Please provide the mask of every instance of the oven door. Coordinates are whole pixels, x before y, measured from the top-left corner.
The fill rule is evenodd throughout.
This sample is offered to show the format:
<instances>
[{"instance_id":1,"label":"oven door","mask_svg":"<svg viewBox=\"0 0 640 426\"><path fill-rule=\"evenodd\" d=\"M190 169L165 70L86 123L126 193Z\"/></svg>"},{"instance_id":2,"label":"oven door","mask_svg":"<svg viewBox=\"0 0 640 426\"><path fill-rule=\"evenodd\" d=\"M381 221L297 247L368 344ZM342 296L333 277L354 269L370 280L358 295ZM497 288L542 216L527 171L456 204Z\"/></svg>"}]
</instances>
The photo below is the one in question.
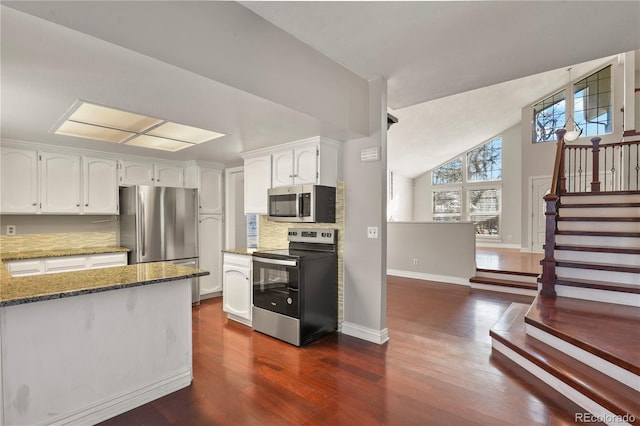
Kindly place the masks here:
<instances>
[{"instance_id":1,"label":"oven door","mask_svg":"<svg viewBox=\"0 0 640 426\"><path fill-rule=\"evenodd\" d=\"M298 261L294 259L275 259L253 255L253 302L254 306L295 318L300 318L299 295L299 275Z\"/></svg>"}]
</instances>

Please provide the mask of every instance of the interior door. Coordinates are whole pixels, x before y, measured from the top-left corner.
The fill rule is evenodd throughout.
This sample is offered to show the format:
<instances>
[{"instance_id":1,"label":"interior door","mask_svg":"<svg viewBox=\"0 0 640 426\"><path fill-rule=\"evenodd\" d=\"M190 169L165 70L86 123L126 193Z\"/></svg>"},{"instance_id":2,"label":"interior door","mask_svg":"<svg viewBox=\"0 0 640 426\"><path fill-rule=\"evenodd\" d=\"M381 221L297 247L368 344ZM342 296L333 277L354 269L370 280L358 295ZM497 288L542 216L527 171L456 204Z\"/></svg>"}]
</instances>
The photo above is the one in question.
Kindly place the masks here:
<instances>
[{"instance_id":1,"label":"interior door","mask_svg":"<svg viewBox=\"0 0 640 426\"><path fill-rule=\"evenodd\" d=\"M531 202L532 214L530 215L531 221L531 237L531 250L534 252L544 252L543 246L545 241L546 219L545 215L546 207L544 196L550 193L552 177L540 177L532 179L531 196Z\"/></svg>"}]
</instances>

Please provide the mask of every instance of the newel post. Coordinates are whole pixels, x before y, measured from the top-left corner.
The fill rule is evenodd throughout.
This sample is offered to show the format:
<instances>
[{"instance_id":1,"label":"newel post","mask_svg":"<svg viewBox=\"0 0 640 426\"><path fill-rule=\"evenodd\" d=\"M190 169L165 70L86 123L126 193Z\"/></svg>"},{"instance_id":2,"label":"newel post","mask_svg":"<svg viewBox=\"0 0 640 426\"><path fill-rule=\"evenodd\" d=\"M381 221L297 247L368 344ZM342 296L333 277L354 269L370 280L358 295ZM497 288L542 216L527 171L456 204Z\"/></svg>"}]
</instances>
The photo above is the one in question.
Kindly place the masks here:
<instances>
[{"instance_id":1,"label":"newel post","mask_svg":"<svg viewBox=\"0 0 640 426\"><path fill-rule=\"evenodd\" d=\"M543 198L546 203L545 220L545 236L544 257L541 262L542 266L542 288L540 294L548 296L556 296L555 286L556 280L556 262L554 257L555 243L555 233L557 217L557 202L559 198L556 194L550 193Z\"/></svg>"},{"instance_id":2,"label":"newel post","mask_svg":"<svg viewBox=\"0 0 640 426\"><path fill-rule=\"evenodd\" d=\"M566 191L565 161L564 150L565 143L564 138L565 133L566 135L566 129L563 128L556 130L557 140L557 151L556 155L559 162L558 165L559 187L559 193L565 193Z\"/></svg>"},{"instance_id":3,"label":"newel post","mask_svg":"<svg viewBox=\"0 0 640 426\"><path fill-rule=\"evenodd\" d=\"M600 187L601 183L599 179L599 144L602 138L598 137L591 138L591 141L593 146L592 151L593 155L592 160L592 173L591 192L600 192Z\"/></svg>"}]
</instances>

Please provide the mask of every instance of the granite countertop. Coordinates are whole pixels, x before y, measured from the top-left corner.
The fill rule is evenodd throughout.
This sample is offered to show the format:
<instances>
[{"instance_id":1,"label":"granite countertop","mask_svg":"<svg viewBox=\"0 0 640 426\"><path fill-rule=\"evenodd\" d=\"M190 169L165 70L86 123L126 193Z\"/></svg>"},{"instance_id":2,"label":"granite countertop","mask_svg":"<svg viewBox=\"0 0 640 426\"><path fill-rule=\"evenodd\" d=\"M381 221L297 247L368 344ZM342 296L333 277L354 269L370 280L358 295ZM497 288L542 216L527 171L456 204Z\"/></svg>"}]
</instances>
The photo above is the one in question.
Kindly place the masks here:
<instances>
[{"instance_id":1,"label":"granite countertop","mask_svg":"<svg viewBox=\"0 0 640 426\"><path fill-rule=\"evenodd\" d=\"M258 249L239 248L236 248L232 249L224 249L223 252L226 253L237 254L251 256L253 252L254 252Z\"/></svg>"},{"instance_id":2,"label":"granite countertop","mask_svg":"<svg viewBox=\"0 0 640 426\"><path fill-rule=\"evenodd\" d=\"M158 262L61 273L39 275L20 277L12 277L3 261L0 267L0 307L22 304L118 289L209 275L207 271L181 266L165 262Z\"/></svg>"},{"instance_id":3,"label":"granite countertop","mask_svg":"<svg viewBox=\"0 0 640 426\"><path fill-rule=\"evenodd\" d=\"M124 247L114 246L109 247L92 247L69 249L41 250L34 251L14 252L0 253L0 261L21 260L34 259L38 258L55 257L72 256L98 254L107 253L127 252L131 250Z\"/></svg>"}]
</instances>

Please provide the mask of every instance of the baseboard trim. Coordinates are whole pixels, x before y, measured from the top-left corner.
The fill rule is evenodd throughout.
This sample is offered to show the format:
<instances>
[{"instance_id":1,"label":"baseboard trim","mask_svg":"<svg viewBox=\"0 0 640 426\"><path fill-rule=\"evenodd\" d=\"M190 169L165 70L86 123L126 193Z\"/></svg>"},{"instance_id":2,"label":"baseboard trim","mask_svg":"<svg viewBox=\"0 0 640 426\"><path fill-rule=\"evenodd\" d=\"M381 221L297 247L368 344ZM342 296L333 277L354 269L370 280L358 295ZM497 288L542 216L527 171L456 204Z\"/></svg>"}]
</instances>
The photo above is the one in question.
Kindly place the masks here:
<instances>
[{"instance_id":1,"label":"baseboard trim","mask_svg":"<svg viewBox=\"0 0 640 426\"><path fill-rule=\"evenodd\" d=\"M190 385L192 380L192 372L190 368L171 375L152 383L127 391L85 407L70 413L63 414L54 418L48 419L51 424L65 425L70 424L95 424L104 421L164 396Z\"/></svg>"},{"instance_id":2,"label":"baseboard trim","mask_svg":"<svg viewBox=\"0 0 640 426\"><path fill-rule=\"evenodd\" d=\"M476 241L476 246L479 247L503 248L512 249L520 249L522 245L518 244L514 244L512 243L510 244L497 242L485 241Z\"/></svg>"},{"instance_id":3,"label":"baseboard trim","mask_svg":"<svg viewBox=\"0 0 640 426\"><path fill-rule=\"evenodd\" d=\"M367 328L359 325L346 322L343 322L341 328L341 333L347 335L378 344L383 344L389 340L388 329L378 330Z\"/></svg>"},{"instance_id":4,"label":"baseboard trim","mask_svg":"<svg viewBox=\"0 0 640 426\"><path fill-rule=\"evenodd\" d=\"M387 269L387 274L389 275L415 279L448 283L459 285L463 285L468 286L470 285L468 278L457 277L441 275L430 274L418 272L393 269Z\"/></svg>"},{"instance_id":5,"label":"baseboard trim","mask_svg":"<svg viewBox=\"0 0 640 426\"><path fill-rule=\"evenodd\" d=\"M243 325L250 327L252 327L252 321L229 312L226 312L227 318Z\"/></svg>"}]
</instances>

